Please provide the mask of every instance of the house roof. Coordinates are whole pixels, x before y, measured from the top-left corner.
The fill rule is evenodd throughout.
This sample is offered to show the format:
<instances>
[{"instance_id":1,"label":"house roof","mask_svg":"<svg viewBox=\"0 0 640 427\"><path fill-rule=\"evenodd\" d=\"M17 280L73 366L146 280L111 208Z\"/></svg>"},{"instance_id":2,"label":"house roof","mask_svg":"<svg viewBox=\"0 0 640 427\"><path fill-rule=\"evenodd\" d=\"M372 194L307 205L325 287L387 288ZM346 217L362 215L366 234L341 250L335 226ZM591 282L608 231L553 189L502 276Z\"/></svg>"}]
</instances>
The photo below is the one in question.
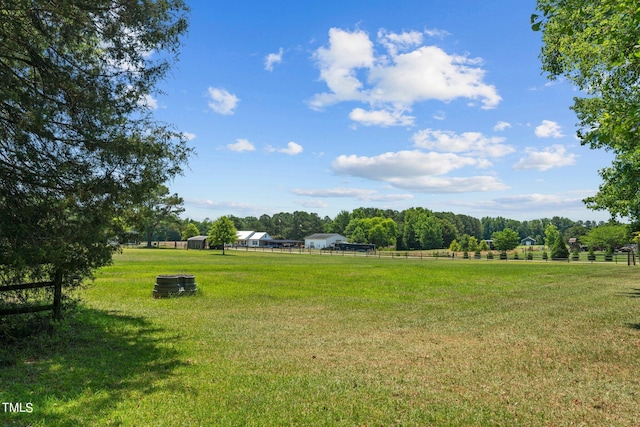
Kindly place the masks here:
<instances>
[{"instance_id":1,"label":"house roof","mask_svg":"<svg viewBox=\"0 0 640 427\"><path fill-rule=\"evenodd\" d=\"M237 231L237 239L240 240L247 240L256 232L252 231Z\"/></svg>"},{"instance_id":2,"label":"house roof","mask_svg":"<svg viewBox=\"0 0 640 427\"><path fill-rule=\"evenodd\" d=\"M200 235L199 236L195 236L187 239L187 241L203 241L207 239L208 237L209 236Z\"/></svg>"},{"instance_id":3,"label":"house roof","mask_svg":"<svg viewBox=\"0 0 640 427\"><path fill-rule=\"evenodd\" d=\"M333 233L317 233L312 235L305 237L305 240L326 240L334 237L338 237L343 239L347 239L345 237L339 234Z\"/></svg>"},{"instance_id":4,"label":"house roof","mask_svg":"<svg viewBox=\"0 0 640 427\"><path fill-rule=\"evenodd\" d=\"M260 240L269 239L270 237L267 232L255 232L248 238L251 240Z\"/></svg>"}]
</instances>

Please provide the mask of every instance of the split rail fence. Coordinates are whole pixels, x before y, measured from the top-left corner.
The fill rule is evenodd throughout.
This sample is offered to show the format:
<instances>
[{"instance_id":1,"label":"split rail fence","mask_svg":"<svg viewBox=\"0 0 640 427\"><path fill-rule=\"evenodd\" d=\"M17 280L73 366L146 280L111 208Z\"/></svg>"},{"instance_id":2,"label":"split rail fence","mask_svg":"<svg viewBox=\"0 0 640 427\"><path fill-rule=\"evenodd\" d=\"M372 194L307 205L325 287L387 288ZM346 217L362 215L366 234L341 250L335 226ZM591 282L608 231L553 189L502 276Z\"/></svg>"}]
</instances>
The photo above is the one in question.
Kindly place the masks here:
<instances>
[{"instance_id":1,"label":"split rail fence","mask_svg":"<svg viewBox=\"0 0 640 427\"><path fill-rule=\"evenodd\" d=\"M10 315L32 313L52 310L54 319L58 319L61 317L62 301L62 274L55 274L53 280L40 282L28 283L0 286L0 293L43 288L53 288L53 300L51 304L29 305L18 305L6 308L0 308L0 317Z\"/></svg>"}]
</instances>

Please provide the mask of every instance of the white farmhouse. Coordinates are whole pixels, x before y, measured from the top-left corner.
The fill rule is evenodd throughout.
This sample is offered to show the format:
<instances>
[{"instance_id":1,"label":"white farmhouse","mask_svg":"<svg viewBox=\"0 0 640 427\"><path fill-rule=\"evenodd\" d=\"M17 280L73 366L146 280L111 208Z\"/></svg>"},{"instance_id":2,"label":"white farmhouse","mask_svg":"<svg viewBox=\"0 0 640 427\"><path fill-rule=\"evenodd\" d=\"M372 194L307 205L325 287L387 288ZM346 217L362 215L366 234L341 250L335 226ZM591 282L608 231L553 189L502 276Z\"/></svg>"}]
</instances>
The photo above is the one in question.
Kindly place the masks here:
<instances>
[{"instance_id":1,"label":"white farmhouse","mask_svg":"<svg viewBox=\"0 0 640 427\"><path fill-rule=\"evenodd\" d=\"M260 247L268 245L272 240L271 236L266 232L244 231L237 231L237 244L240 246L256 247Z\"/></svg>"},{"instance_id":2,"label":"white farmhouse","mask_svg":"<svg viewBox=\"0 0 640 427\"><path fill-rule=\"evenodd\" d=\"M322 249L330 247L336 243L343 242L347 242L347 238L339 234L332 233L326 234L318 233L305 237L305 248L314 249Z\"/></svg>"}]
</instances>

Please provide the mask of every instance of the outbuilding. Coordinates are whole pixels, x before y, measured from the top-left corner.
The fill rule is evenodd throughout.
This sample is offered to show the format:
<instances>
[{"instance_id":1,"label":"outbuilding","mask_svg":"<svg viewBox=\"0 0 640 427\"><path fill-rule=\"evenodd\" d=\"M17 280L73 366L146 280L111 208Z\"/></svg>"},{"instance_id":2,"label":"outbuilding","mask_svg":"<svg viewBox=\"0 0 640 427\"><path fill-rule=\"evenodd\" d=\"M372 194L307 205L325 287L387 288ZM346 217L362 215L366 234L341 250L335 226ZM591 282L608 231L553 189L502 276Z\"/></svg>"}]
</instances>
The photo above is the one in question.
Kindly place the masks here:
<instances>
[{"instance_id":1,"label":"outbuilding","mask_svg":"<svg viewBox=\"0 0 640 427\"><path fill-rule=\"evenodd\" d=\"M305 248L314 249L321 249L328 248L338 243L343 242L347 242L347 238L339 234L331 233L318 233L305 237Z\"/></svg>"},{"instance_id":2,"label":"outbuilding","mask_svg":"<svg viewBox=\"0 0 640 427\"><path fill-rule=\"evenodd\" d=\"M206 249L207 241L208 236L205 236L201 235L199 236L195 236L188 239L187 240L187 249Z\"/></svg>"},{"instance_id":3,"label":"outbuilding","mask_svg":"<svg viewBox=\"0 0 640 427\"><path fill-rule=\"evenodd\" d=\"M530 237L527 237L521 240L521 245L524 246L533 246L536 244L536 240L534 238Z\"/></svg>"}]
</instances>

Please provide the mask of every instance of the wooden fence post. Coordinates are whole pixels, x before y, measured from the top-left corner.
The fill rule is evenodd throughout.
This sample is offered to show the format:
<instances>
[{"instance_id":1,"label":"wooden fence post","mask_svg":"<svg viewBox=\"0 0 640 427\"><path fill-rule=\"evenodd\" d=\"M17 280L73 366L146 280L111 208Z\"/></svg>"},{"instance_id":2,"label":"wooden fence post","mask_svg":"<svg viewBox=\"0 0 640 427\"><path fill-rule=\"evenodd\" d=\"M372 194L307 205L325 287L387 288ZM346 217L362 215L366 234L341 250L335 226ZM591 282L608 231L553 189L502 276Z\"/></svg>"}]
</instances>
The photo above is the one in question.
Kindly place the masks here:
<instances>
[{"instance_id":1,"label":"wooden fence post","mask_svg":"<svg viewBox=\"0 0 640 427\"><path fill-rule=\"evenodd\" d=\"M61 270L56 270L53 277L54 287L53 312L53 316L55 320L60 320L62 316L62 306L61 302L62 296L62 286L63 278Z\"/></svg>"}]
</instances>

